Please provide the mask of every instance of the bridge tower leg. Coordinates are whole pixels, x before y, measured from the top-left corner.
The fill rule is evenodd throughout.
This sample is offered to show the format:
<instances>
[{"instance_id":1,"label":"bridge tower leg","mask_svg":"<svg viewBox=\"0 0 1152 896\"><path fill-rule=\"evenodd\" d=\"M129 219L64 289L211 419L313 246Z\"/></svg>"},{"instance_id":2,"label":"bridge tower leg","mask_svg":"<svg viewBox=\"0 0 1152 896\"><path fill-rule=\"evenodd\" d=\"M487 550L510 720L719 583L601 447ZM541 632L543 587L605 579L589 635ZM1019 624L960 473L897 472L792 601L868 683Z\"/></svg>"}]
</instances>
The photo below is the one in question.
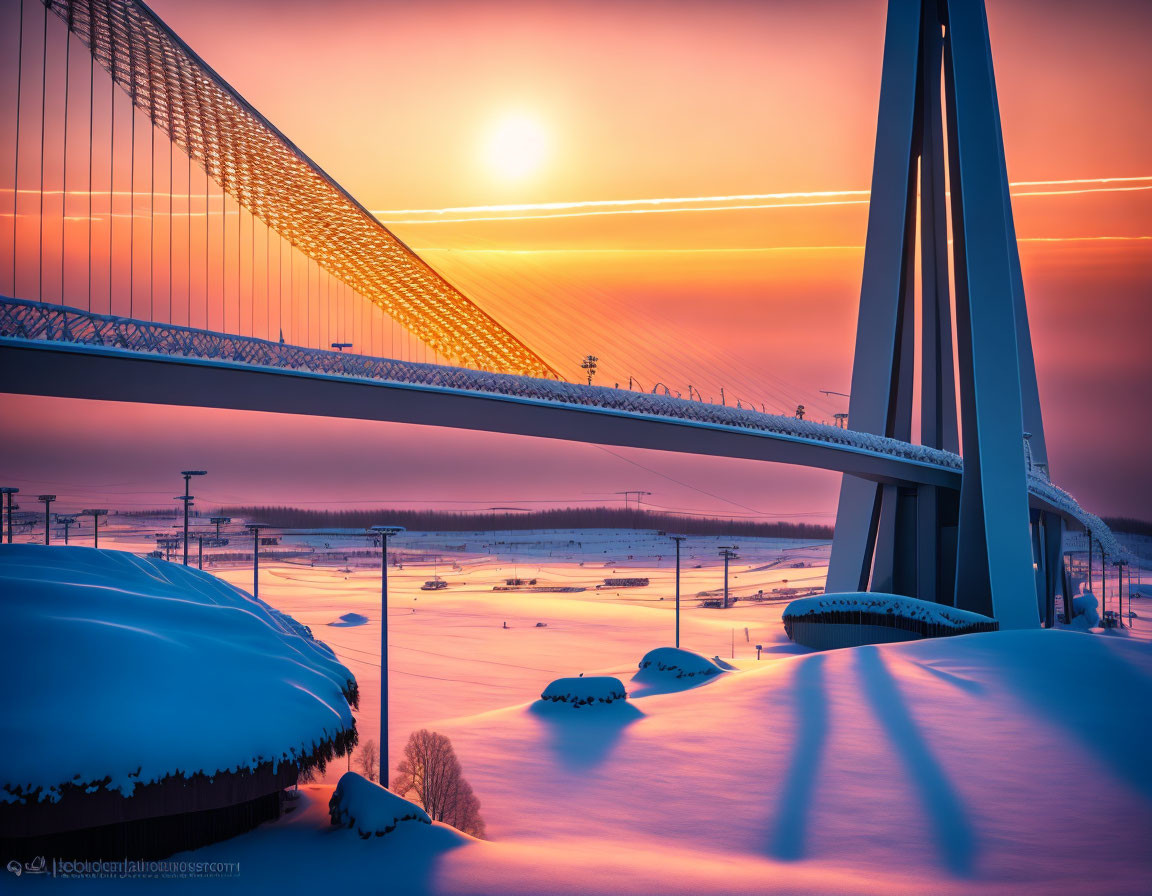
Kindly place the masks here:
<instances>
[{"instance_id":1,"label":"bridge tower leg","mask_svg":"<svg viewBox=\"0 0 1152 896\"><path fill-rule=\"evenodd\" d=\"M996 616L1004 627L1034 627L1054 593L1054 572L1037 579L1031 567L1040 545L1046 561L1063 527L1058 518L1038 520L1030 531L1024 433L1031 433L1032 462L1047 471L1047 458L1008 185L985 11L979 0L889 0L877 136L849 415L851 428L910 441L915 388L914 377L917 248L921 265L920 442L929 446L963 453L965 464L960 495L925 486L909 489L843 477L828 582L828 591L891 590ZM949 250L946 206L950 186L954 247ZM949 295L949 261L955 272L956 298ZM947 122L948 180L945 184L944 118Z\"/></svg>"}]
</instances>

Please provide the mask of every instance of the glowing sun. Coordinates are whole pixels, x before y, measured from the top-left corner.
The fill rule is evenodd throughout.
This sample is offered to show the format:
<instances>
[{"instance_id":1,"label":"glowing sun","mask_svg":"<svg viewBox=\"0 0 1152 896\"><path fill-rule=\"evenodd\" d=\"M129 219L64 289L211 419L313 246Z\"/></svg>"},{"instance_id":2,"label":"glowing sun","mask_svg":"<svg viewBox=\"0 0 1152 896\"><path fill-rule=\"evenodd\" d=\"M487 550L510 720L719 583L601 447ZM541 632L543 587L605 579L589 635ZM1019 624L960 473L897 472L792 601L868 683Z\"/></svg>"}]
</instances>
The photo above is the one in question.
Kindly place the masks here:
<instances>
[{"instance_id":1,"label":"glowing sun","mask_svg":"<svg viewBox=\"0 0 1152 896\"><path fill-rule=\"evenodd\" d=\"M505 179L521 179L534 173L544 161L548 147L547 134L539 121L525 114L511 114L495 122L488 135L485 145L485 159L492 172Z\"/></svg>"}]
</instances>

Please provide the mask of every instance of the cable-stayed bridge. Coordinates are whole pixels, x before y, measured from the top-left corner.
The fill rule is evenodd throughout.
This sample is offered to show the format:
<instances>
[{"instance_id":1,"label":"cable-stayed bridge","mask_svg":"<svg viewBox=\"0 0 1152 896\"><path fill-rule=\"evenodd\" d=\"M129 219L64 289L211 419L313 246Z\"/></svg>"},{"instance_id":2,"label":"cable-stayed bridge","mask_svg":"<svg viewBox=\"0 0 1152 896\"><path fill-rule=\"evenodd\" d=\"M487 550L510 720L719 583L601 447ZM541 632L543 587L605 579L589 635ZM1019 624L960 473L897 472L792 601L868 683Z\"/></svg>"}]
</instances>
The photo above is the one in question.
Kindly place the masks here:
<instances>
[{"instance_id":1,"label":"cable-stayed bridge","mask_svg":"<svg viewBox=\"0 0 1152 896\"><path fill-rule=\"evenodd\" d=\"M1120 550L1103 524L1050 481L1011 211L986 22L981 3L891 0L848 430L744 408L563 381L546 361L437 273L266 120L139 0L16 0L5 5L14 41L8 125L12 191L9 296L0 300L0 389L15 393L220 407L399 421L797 464L845 472L828 589L896 591L987 613L1009 628L1052 623L1057 594L1069 600L1060 544L1065 526L1084 527L1113 558ZM944 120L948 122L951 183L944 183ZM956 248L950 248L944 210L951 200ZM919 444L912 441L912 405L921 404ZM913 265L918 244L924 259L919 295ZM60 187L44 182L47 169L60 173ZM955 270L956 295L949 295L949 267Z\"/></svg>"}]
</instances>

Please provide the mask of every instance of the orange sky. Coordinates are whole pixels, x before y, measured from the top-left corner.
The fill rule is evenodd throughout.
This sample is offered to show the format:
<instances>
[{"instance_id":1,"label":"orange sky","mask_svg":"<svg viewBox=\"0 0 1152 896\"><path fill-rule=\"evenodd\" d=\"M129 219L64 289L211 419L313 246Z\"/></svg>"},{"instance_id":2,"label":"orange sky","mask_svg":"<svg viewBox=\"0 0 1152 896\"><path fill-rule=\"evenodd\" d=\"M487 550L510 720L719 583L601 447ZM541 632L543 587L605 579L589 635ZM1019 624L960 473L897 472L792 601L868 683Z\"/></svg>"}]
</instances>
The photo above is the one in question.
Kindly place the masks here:
<instances>
[{"instance_id":1,"label":"orange sky","mask_svg":"<svg viewBox=\"0 0 1152 896\"><path fill-rule=\"evenodd\" d=\"M819 419L842 408L818 389L847 390L867 211L866 194L825 198L855 204L794 206L812 199L705 202L674 207L791 204L780 208L550 217L550 210L400 214L397 210L868 189L870 178L885 10L883 2L631 3L496 3L244 2L155 0L151 6L199 53L298 145L455 283L571 379L589 351L601 357L600 382L663 382L685 393L688 383L718 399L718 390L781 411L803 401ZM1015 182L1144 176L1119 184L1017 186L1016 193L1093 190L1017 197L1014 202L1054 476L1096 511L1148 516L1147 419L1152 371L1152 110L1150 106L1152 19L1146 3L987 0L1010 177ZM132 409L0 398L0 413L17 424L3 467L22 481L61 482L62 448L43 451L44 433L64 429L108 450L83 462L110 471L101 481L126 483L109 430L138 432L145 490L169 466L161 430L173 425L203 453L235 435L253 452L283 457L283 477L310 467L324 442L381 440L407 466L411 496L480 497L515 486L547 498L661 484L670 505L737 512L830 511L835 478L747 464L626 452L659 472L653 474L592 448L330 421L257 423L259 415ZM544 141L538 167L512 177L493 168L487 151L493 130L510 115L533 121ZM287 502L274 480L255 482L242 461L220 455L221 493ZM358 486L329 476L311 499L355 500ZM480 455L470 473L424 462L432 444L440 462L467 449ZM350 451L343 468L354 481L371 474L371 459Z\"/></svg>"}]
</instances>

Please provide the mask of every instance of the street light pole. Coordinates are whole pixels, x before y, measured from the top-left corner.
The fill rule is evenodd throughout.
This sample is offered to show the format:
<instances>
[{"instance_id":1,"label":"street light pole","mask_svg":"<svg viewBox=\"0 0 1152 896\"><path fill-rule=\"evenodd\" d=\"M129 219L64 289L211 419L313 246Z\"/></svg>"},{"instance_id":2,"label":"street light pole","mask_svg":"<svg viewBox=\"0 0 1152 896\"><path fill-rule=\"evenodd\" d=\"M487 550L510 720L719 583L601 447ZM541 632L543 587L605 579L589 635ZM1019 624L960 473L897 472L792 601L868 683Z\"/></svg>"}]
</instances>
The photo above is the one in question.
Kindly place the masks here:
<instances>
[{"instance_id":1,"label":"street light pole","mask_svg":"<svg viewBox=\"0 0 1152 896\"><path fill-rule=\"evenodd\" d=\"M387 571L388 551L388 538L406 531L404 527L398 526L376 525L369 530L379 535L381 539L382 560L381 569L381 654L380 663L381 675L379 769L379 780L382 786L387 788L390 765L388 755L388 639L388 575Z\"/></svg>"},{"instance_id":2,"label":"street light pole","mask_svg":"<svg viewBox=\"0 0 1152 896\"><path fill-rule=\"evenodd\" d=\"M93 517L94 549L99 547L98 539L99 518L108 513L108 509L86 509L81 512Z\"/></svg>"},{"instance_id":3,"label":"street light pole","mask_svg":"<svg viewBox=\"0 0 1152 896\"><path fill-rule=\"evenodd\" d=\"M246 528L252 532L254 540L253 590L253 597L258 598L259 594L258 588L259 584L259 562L260 530L267 527L265 523L246 523ZM185 550L188 544L185 541Z\"/></svg>"},{"instance_id":4,"label":"street light pole","mask_svg":"<svg viewBox=\"0 0 1152 896\"><path fill-rule=\"evenodd\" d=\"M735 546L721 546L720 553L724 560L724 584L723 607L726 610L728 606L729 582L729 560L738 557L734 550Z\"/></svg>"},{"instance_id":5,"label":"street light pole","mask_svg":"<svg viewBox=\"0 0 1152 896\"><path fill-rule=\"evenodd\" d=\"M13 495L19 492L19 488L13 487L0 487L0 496L2 496L6 506L7 518L7 543L13 543L13 514L14 510L13 501ZM2 537L3 532L0 532L0 537Z\"/></svg>"},{"instance_id":6,"label":"street light pole","mask_svg":"<svg viewBox=\"0 0 1152 896\"><path fill-rule=\"evenodd\" d=\"M183 565L189 565L188 544L189 512L189 507L191 499L190 490L190 479L194 476L199 476L206 475L207 471L199 470L186 470L181 472L185 482L184 508L183 519Z\"/></svg>"},{"instance_id":7,"label":"street light pole","mask_svg":"<svg viewBox=\"0 0 1152 896\"><path fill-rule=\"evenodd\" d=\"M64 541L65 545L69 545L69 529L76 523L76 519L75 515L63 515L57 514L57 522L63 526L64 530Z\"/></svg>"},{"instance_id":8,"label":"street light pole","mask_svg":"<svg viewBox=\"0 0 1152 896\"><path fill-rule=\"evenodd\" d=\"M46 546L50 544L50 505L56 499L56 495L39 495L37 499L45 505L44 512L44 520L45 542Z\"/></svg>"},{"instance_id":9,"label":"street light pole","mask_svg":"<svg viewBox=\"0 0 1152 896\"><path fill-rule=\"evenodd\" d=\"M675 542L675 558L676 562L675 581L675 647L680 648L680 609L681 605L680 596L680 553L681 543L685 540L687 536L678 534L672 534L665 532L658 533L667 536Z\"/></svg>"}]
</instances>

